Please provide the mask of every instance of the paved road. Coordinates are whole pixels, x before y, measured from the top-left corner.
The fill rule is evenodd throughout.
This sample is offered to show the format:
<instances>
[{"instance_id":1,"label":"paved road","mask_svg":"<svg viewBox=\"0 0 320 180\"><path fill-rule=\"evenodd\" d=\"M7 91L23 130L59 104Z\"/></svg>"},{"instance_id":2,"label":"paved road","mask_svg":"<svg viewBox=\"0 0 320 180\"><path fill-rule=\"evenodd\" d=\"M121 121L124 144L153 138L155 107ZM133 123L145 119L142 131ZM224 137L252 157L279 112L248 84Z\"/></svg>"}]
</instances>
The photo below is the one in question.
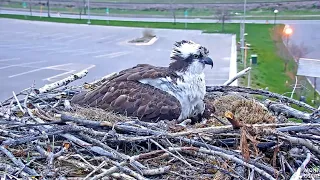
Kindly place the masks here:
<instances>
[{"instance_id":1,"label":"paved road","mask_svg":"<svg viewBox=\"0 0 320 180\"><path fill-rule=\"evenodd\" d=\"M233 56L232 64L236 64L235 53L231 58L231 52L235 50L235 40L235 36L231 35L215 34L203 34L199 31L194 31L157 29L153 29L159 38L152 46L138 46L126 43L127 41L141 36L143 29L137 28L95 26L29 21L17 20L0 18L0 80L1 84L0 89L0 101L12 95L12 91L18 92L30 86L35 82L37 87L40 87L47 83L56 81L78 71L85 69L89 69L89 74L83 79L75 83L90 82L100 78L110 73L134 66L139 63L148 63L160 66L166 66L170 63L169 58L170 51L174 42L184 39L189 39L202 44L210 50L210 55L214 60L214 69L206 68L206 82L210 85L214 85L221 84L229 78L230 73L235 73L230 68L230 61Z\"/></svg>"},{"instance_id":2,"label":"paved road","mask_svg":"<svg viewBox=\"0 0 320 180\"><path fill-rule=\"evenodd\" d=\"M293 27L294 32L291 38L291 41L297 44L299 44L302 42L307 46L310 51L305 57L310 58L320 59L320 51L318 51L320 44L320 34L316 32L320 29L320 20L277 20L277 23L288 24ZM172 18L144 18L122 17L118 17L96 16L91 16L91 19L113 20L134 21L138 21L161 22L172 22ZM176 22L201 23L212 23L217 22L217 20L203 19L177 19ZM29 12L4 10L1 10L0 13L7 14L18 14L25 15L23 14L29 15ZM246 23L265 23L265 20L247 20ZM62 14L61 17L72 18L78 18L78 16L76 15ZM46 16L46 13L33 13L34 16ZM239 20L232 20L231 23L239 23ZM52 14L52 17L60 17L56 14ZM320 77L318 83L316 83L320 85ZM320 91L320 86L317 89Z\"/></svg>"},{"instance_id":3,"label":"paved road","mask_svg":"<svg viewBox=\"0 0 320 180\"><path fill-rule=\"evenodd\" d=\"M130 21L137 21L158 22L173 22L173 18L159 18L149 17L151 18L145 17L130 17L100 16L92 16L91 14L90 19L109 20ZM176 22L199 23L214 23L218 21L214 19L212 19L189 18L187 19L183 18L179 18L175 20L177 21ZM287 24L287 23L292 24L320 24L320 20L277 20L276 23ZM11 14L26 15L30 15L30 12L24 11L5 10L1 9L0 14ZM69 18L78 19L80 15L68 14L59 14L62 16L60 16L56 13L51 13L51 17L56 17ZM262 23L262 24L266 23L266 20L246 20L246 23ZM40 16L47 17L47 11L46 13L45 11L41 13L37 12L33 12L32 15L35 16ZM231 20L227 22L230 23L238 23L242 21L240 20ZM89 16L83 16L83 18L87 18Z\"/></svg>"}]
</instances>

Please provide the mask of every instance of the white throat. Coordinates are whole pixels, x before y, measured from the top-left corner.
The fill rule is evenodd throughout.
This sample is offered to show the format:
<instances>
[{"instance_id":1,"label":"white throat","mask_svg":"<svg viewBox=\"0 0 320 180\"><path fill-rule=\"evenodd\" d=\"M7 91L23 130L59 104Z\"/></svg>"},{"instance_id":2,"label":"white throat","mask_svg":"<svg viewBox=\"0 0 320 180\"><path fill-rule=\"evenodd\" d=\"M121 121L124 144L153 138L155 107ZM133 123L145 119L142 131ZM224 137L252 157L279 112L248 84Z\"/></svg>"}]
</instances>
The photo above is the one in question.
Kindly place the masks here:
<instances>
[{"instance_id":1,"label":"white throat","mask_svg":"<svg viewBox=\"0 0 320 180\"><path fill-rule=\"evenodd\" d=\"M190 65L186 71L176 71L177 75L181 76L183 78L177 80L177 84L173 83L172 79L169 77L154 79L149 78L140 80L141 83L148 84L166 92L167 92L177 98L181 105L181 113L178 120L183 120L192 117L194 117L200 113L202 114L204 111L204 104L203 100L206 92L205 78L204 69L204 64L199 62L194 62Z\"/></svg>"},{"instance_id":2,"label":"white throat","mask_svg":"<svg viewBox=\"0 0 320 180\"><path fill-rule=\"evenodd\" d=\"M179 119L180 120L188 118L193 117L200 113L203 113L205 106L204 108L204 104L203 100L206 92L205 77L205 75L203 71L204 69L204 64L199 62L193 62L186 71L182 72L177 72L178 75L182 76L184 81L178 81L177 83L177 87L179 87L180 91L177 91L175 96L180 102L182 107L182 111L180 116Z\"/></svg>"}]
</instances>

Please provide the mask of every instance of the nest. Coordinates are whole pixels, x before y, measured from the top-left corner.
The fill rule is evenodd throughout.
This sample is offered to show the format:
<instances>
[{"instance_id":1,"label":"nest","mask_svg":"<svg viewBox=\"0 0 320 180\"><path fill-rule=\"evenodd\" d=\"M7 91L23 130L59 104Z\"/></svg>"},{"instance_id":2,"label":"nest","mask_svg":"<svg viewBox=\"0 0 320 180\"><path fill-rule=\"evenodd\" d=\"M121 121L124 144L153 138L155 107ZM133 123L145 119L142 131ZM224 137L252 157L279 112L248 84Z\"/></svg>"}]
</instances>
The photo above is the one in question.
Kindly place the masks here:
<instances>
[{"instance_id":1,"label":"nest","mask_svg":"<svg viewBox=\"0 0 320 180\"><path fill-rule=\"evenodd\" d=\"M69 115L77 118L88 119L96 121L103 121L113 123L127 121L129 118L125 116L121 115L111 111L106 111L99 108L89 107L82 107L76 104L72 106L72 111L69 111L63 112L67 115Z\"/></svg>"},{"instance_id":2,"label":"nest","mask_svg":"<svg viewBox=\"0 0 320 180\"><path fill-rule=\"evenodd\" d=\"M28 179L32 178L41 179L273 179L294 179L298 177L306 177L315 176L310 169L320 165L320 143L318 118L320 113L316 110L311 114L297 110L293 111L283 101L306 107L310 111L313 107L274 93L246 88L222 86L210 87L207 90L205 119L193 125L189 119L179 123L172 121L162 120L156 123L144 122L136 118L125 116L95 108L88 108L70 105L70 99L81 90L82 86L77 87L69 86L62 80L39 89L29 88L20 93L14 95L1 103L0 114L0 175L6 179L13 179L17 178ZM313 122L312 124L298 123L277 123L278 116L299 118L305 122ZM265 103L252 98L248 98L247 94L258 94L281 100ZM91 83L86 83L85 87L93 87L102 81ZM73 81L82 77L80 76L73 76ZM225 92L217 96L212 96L218 92ZM233 94L238 91L245 94ZM277 108L277 114L273 110Z\"/></svg>"},{"instance_id":3,"label":"nest","mask_svg":"<svg viewBox=\"0 0 320 180\"><path fill-rule=\"evenodd\" d=\"M248 99L238 95L230 94L231 95L226 95L207 102L207 103L212 104L214 108L215 106L216 111L216 115L222 117L225 115L225 112L229 111L233 113L235 117L235 119L237 119L242 122L247 124L268 123L274 123L276 122L276 118L268 110L268 109L258 101L252 98Z\"/></svg>"}]
</instances>

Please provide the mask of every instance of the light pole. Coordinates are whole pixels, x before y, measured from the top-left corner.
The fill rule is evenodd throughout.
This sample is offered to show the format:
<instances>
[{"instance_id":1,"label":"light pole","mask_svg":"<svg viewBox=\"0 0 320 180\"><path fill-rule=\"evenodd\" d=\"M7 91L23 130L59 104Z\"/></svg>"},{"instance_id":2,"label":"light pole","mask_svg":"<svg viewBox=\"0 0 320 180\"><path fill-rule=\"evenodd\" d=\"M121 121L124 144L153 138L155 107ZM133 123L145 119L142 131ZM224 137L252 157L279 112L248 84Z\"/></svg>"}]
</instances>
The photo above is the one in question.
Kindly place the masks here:
<instances>
[{"instance_id":1,"label":"light pole","mask_svg":"<svg viewBox=\"0 0 320 180\"><path fill-rule=\"evenodd\" d=\"M276 8L274 11L274 26L276 23L276 17L278 12L279 12Z\"/></svg>"},{"instance_id":2,"label":"light pole","mask_svg":"<svg viewBox=\"0 0 320 180\"><path fill-rule=\"evenodd\" d=\"M241 26L240 24L241 29L240 30L241 46L242 47L241 50L242 59L242 63L244 63L245 59L244 60L245 56L244 58L245 51L244 53L245 41L245 24L246 8L246 0L244 0L244 11Z\"/></svg>"},{"instance_id":3,"label":"light pole","mask_svg":"<svg viewBox=\"0 0 320 180\"><path fill-rule=\"evenodd\" d=\"M284 33L286 37L286 45L288 49L289 38L293 32L293 30L289 25L285 25L287 26L284 28Z\"/></svg>"},{"instance_id":4,"label":"light pole","mask_svg":"<svg viewBox=\"0 0 320 180\"><path fill-rule=\"evenodd\" d=\"M88 5L88 19L87 24L91 24L90 19L90 0L87 1Z\"/></svg>"}]
</instances>

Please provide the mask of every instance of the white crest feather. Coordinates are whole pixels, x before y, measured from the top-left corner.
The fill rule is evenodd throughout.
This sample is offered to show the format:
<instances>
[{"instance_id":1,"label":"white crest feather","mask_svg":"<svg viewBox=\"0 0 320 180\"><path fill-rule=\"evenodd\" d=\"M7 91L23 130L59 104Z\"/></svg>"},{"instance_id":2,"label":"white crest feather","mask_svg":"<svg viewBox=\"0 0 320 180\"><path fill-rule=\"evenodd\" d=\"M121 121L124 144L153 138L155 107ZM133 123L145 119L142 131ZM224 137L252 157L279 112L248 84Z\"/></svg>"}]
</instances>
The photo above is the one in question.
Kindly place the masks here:
<instances>
[{"instance_id":1,"label":"white crest feather","mask_svg":"<svg viewBox=\"0 0 320 180\"><path fill-rule=\"evenodd\" d=\"M205 48L199 44L196 43L190 40L189 41L183 40L175 43L170 55L171 60L172 59L176 59L172 57L180 57L184 59L188 58L191 54L198 54L199 56L200 52L203 56L207 56L209 53L209 51Z\"/></svg>"}]
</instances>

